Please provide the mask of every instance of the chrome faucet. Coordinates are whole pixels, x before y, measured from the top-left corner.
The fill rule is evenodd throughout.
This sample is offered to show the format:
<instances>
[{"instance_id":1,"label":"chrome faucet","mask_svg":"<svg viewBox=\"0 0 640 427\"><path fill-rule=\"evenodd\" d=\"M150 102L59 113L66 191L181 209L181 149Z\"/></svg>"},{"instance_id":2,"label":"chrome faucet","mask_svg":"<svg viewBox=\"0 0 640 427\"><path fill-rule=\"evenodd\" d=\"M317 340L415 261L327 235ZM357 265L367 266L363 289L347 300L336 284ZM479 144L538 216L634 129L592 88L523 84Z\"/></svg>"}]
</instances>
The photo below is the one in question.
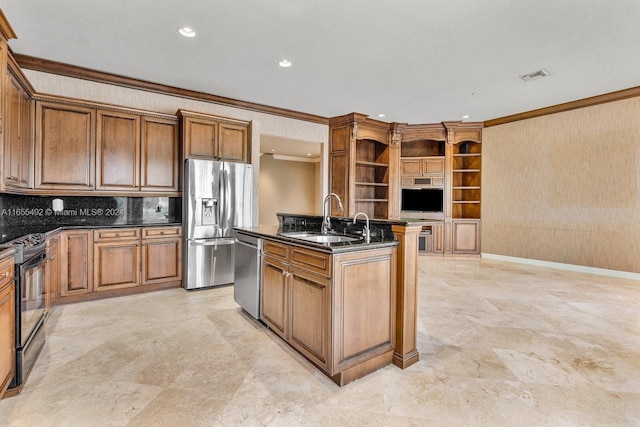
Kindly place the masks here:
<instances>
[{"instance_id":1,"label":"chrome faucet","mask_svg":"<svg viewBox=\"0 0 640 427\"><path fill-rule=\"evenodd\" d=\"M355 214L353 221L354 225L356 222L356 220L359 215L363 215L364 216L366 220L366 224L363 229L363 235L365 239L365 243L370 243L370 235L369 218L366 213L362 212L359 212Z\"/></svg>"},{"instance_id":2,"label":"chrome faucet","mask_svg":"<svg viewBox=\"0 0 640 427\"><path fill-rule=\"evenodd\" d=\"M334 193L329 193L325 198L323 204L323 220L321 228L321 234L327 234L331 227L330 218L328 213L327 215L327 203L332 196L336 198L338 205L338 212L345 212L341 201L338 195Z\"/></svg>"}]
</instances>

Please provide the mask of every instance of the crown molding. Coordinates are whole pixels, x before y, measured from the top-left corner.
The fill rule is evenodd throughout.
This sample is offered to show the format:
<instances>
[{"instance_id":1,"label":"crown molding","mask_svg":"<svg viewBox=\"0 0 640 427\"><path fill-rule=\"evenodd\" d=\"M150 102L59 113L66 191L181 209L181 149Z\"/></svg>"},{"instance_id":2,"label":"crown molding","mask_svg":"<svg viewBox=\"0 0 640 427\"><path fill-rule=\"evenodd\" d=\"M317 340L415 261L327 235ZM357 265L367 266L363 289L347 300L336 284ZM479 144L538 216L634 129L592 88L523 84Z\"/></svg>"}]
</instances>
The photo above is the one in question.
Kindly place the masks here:
<instances>
[{"instance_id":1,"label":"crown molding","mask_svg":"<svg viewBox=\"0 0 640 427\"><path fill-rule=\"evenodd\" d=\"M484 127L490 127L542 116L583 108L626 99L640 96L640 86L625 89L609 93L586 98L530 111L488 120L484 122Z\"/></svg>"},{"instance_id":2,"label":"crown molding","mask_svg":"<svg viewBox=\"0 0 640 427\"><path fill-rule=\"evenodd\" d=\"M14 53L14 58L21 68L75 78L151 92L214 103L227 106L300 120L319 124L328 125L328 118L316 115L234 99L176 87L146 81L63 63Z\"/></svg>"}]
</instances>

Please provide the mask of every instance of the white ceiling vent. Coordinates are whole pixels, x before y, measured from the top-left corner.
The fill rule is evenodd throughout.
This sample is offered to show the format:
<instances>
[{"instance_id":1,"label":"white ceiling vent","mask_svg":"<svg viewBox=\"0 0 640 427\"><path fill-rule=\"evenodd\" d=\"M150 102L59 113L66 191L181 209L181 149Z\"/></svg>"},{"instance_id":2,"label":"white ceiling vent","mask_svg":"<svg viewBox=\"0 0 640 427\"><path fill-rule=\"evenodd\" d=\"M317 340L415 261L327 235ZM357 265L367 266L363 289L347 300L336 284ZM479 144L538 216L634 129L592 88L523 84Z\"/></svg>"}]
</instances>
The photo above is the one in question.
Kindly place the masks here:
<instances>
[{"instance_id":1,"label":"white ceiling vent","mask_svg":"<svg viewBox=\"0 0 640 427\"><path fill-rule=\"evenodd\" d=\"M523 81L527 82L539 79L545 77L549 76L550 74L546 69L542 69L537 71L523 75L519 76Z\"/></svg>"}]
</instances>

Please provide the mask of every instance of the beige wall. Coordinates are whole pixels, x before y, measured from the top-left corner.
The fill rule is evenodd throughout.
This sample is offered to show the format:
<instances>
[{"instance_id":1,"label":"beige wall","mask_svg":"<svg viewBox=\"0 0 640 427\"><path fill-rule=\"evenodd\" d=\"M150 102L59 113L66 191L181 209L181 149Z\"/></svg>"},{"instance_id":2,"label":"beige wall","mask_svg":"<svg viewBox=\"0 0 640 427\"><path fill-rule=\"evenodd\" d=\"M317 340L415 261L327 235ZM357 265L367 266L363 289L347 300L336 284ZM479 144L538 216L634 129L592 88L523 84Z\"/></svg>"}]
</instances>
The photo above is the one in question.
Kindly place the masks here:
<instances>
[{"instance_id":1,"label":"beige wall","mask_svg":"<svg viewBox=\"0 0 640 427\"><path fill-rule=\"evenodd\" d=\"M261 156L261 165L259 181L260 190L259 217L259 225L272 225L278 223L276 216L277 212L311 214L316 213L315 208L317 199L321 197L317 192L316 180L319 169L316 163L281 160L276 160L270 155L266 154Z\"/></svg>"},{"instance_id":2,"label":"beige wall","mask_svg":"<svg viewBox=\"0 0 640 427\"><path fill-rule=\"evenodd\" d=\"M626 100L485 128L483 133L482 218L482 252L486 253L640 273L640 97Z\"/></svg>"}]
</instances>

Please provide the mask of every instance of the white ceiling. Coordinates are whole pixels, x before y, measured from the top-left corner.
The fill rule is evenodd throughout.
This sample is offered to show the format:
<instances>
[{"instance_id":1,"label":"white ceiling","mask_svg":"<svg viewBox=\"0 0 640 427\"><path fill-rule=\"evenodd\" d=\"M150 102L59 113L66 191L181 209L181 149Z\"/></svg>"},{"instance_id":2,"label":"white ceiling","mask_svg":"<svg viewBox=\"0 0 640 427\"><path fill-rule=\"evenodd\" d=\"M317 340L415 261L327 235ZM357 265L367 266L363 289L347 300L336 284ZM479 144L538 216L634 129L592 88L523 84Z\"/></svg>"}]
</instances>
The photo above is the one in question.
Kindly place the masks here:
<instances>
[{"instance_id":1,"label":"white ceiling","mask_svg":"<svg viewBox=\"0 0 640 427\"><path fill-rule=\"evenodd\" d=\"M473 122L491 119L640 85L640 0L331 0L315 1L291 0L0 0L0 5L19 38L9 43L14 52L168 85L328 117L357 112L375 116L386 112L385 121L420 123L459 120L467 113ZM545 68L552 76L524 84L517 76ZM194 39L178 36L177 28L188 25L198 32ZM284 58L293 62L292 68L280 69L277 62Z\"/></svg>"}]
</instances>

